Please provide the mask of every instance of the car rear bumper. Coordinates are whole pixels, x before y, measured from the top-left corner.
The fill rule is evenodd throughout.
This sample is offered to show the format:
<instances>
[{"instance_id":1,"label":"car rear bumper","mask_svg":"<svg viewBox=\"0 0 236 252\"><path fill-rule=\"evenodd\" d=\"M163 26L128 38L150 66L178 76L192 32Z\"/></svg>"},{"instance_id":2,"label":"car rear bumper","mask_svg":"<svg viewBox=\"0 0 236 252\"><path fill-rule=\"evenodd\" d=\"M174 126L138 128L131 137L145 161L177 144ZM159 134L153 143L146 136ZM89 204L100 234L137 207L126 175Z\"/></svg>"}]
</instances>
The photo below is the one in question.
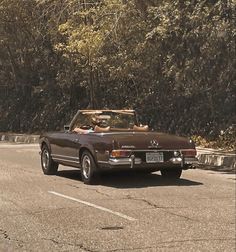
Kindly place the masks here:
<instances>
[{"instance_id":1,"label":"car rear bumper","mask_svg":"<svg viewBox=\"0 0 236 252\"><path fill-rule=\"evenodd\" d=\"M198 160L196 157L185 157L184 160L184 164L187 165L194 165L198 164L199 161Z\"/></svg>"},{"instance_id":2,"label":"car rear bumper","mask_svg":"<svg viewBox=\"0 0 236 252\"><path fill-rule=\"evenodd\" d=\"M171 158L167 161L159 163L150 163L142 162L142 160L133 156L132 156L128 158L111 158L106 162L98 162L101 167L113 169L120 168L128 168L126 169L133 168L151 168L149 169L157 168L157 170L162 168L169 167L182 167L183 169L190 168L197 164L198 163L198 159L194 157L182 158L184 157L175 157Z\"/></svg>"}]
</instances>

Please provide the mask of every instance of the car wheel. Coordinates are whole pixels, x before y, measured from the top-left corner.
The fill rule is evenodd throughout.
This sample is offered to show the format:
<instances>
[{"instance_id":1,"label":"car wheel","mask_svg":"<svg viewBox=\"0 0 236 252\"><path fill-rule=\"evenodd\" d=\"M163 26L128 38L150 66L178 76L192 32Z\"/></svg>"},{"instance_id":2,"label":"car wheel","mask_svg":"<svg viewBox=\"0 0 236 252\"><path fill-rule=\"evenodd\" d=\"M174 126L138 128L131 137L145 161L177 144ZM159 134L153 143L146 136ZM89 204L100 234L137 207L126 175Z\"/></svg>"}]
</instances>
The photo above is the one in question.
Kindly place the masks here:
<instances>
[{"instance_id":1,"label":"car wheel","mask_svg":"<svg viewBox=\"0 0 236 252\"><path fill-rule=\"evenodd\" d=\"M42 148L41 155L41 166L44 174L49 175L55 175L57 173L58 167L58 163L54 162L51 157L51 155L49 149L45 144Z\"/></svg>"},{"instance_id":2,"label":"car wheel","mask_svg":"<svg viewBox=\"0 0 236 252\"><path fill-rule=\"evenodd\" d=\"M182 169L181 168L179 169L174 168L170 169L162 169L161 171L161 175L165 178L174 179L178 179L180 178L182 173Z\"/></svg>"},{"instance_id":3,"label":"car wheel","mask_svg":"<svg viewBox=\"0 0 236 252\"><path fill-rule=\"evenodd\" d=\"M89 151L84 151L82 155L81 162L81 173L82 179L85 184L96 184L98 180L99 176L97 169L97 166L95 162L93 157Z\"/></svg>"}]
</instances>

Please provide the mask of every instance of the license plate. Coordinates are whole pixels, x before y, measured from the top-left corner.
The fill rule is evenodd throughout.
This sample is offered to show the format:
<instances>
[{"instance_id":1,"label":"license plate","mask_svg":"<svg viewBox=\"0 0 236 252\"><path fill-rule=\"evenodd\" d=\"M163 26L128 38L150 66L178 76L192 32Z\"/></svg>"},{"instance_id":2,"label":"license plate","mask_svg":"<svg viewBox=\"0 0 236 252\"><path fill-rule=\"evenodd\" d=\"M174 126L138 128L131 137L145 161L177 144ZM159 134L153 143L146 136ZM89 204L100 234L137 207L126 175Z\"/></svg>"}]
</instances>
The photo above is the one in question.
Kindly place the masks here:
<instances>
[{"instance_id":1,"label":"license plate","mask_svg":"<svg viewBox=\"0 0 236 252\"><path fill-rule=\"evenodd\" d=\"M149 163L157 163L164 162L164 159L163 152L155 152L151 153L146 153L146 162Z\"/></svg>"}]
</instances>

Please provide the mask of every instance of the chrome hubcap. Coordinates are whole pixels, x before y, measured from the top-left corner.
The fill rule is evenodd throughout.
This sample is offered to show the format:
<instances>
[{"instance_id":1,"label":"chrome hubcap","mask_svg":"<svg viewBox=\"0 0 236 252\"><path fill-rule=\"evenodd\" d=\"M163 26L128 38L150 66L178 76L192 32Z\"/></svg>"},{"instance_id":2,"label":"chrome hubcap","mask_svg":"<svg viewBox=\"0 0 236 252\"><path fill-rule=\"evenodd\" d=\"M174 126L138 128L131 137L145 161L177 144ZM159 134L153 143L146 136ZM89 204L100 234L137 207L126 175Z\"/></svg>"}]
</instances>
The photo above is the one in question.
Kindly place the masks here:
<instances>
[{"instance_id":1,"label":"chrome hubcap","mask_svg":"<svg viewBox=\"0 0 236 252\"><path fill-rule=\"evenodd\" d=\"M89 178L91 170L91 165L90 158L86 155L85 155L82 162L82 168L83 176L87 179Z\"/></svg>"},{"instance_id":2,"label":"chrome hubcap","mask_svg":"<svg viewBox=\"0 0 236 252\"><path fill-rule=\"evenodd\" d=\"M45 149L44 151L43 149L42 158L42 165L44 169L47 169L49 164L49 152Z\"/></svg>"}]
</instances>

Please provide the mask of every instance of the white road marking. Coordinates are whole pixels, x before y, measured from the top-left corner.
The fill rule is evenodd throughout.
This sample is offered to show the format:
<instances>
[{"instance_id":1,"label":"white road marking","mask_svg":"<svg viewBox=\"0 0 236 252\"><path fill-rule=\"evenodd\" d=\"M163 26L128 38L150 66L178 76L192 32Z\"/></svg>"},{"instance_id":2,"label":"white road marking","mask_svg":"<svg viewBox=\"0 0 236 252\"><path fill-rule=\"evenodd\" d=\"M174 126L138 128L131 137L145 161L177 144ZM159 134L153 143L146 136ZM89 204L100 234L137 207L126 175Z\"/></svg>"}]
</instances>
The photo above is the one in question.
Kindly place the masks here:
<instances>
[{"instance_id":1,"label":"white road marking","mask_svg":"<svg viewBox=\"0 0 236 252\"><path fill-rule=\"evenodd\" d=\"M130 221L136 221L137 219L131 217L126 215L119 212L114 211L107 208L102 207L89 202L88 202L75 198L65 195L52 191L48 191L48 193L52 194L68 199L85 205L101 210L112 214L117 216L121 217Z\"/></svg>"}]
</instances>

